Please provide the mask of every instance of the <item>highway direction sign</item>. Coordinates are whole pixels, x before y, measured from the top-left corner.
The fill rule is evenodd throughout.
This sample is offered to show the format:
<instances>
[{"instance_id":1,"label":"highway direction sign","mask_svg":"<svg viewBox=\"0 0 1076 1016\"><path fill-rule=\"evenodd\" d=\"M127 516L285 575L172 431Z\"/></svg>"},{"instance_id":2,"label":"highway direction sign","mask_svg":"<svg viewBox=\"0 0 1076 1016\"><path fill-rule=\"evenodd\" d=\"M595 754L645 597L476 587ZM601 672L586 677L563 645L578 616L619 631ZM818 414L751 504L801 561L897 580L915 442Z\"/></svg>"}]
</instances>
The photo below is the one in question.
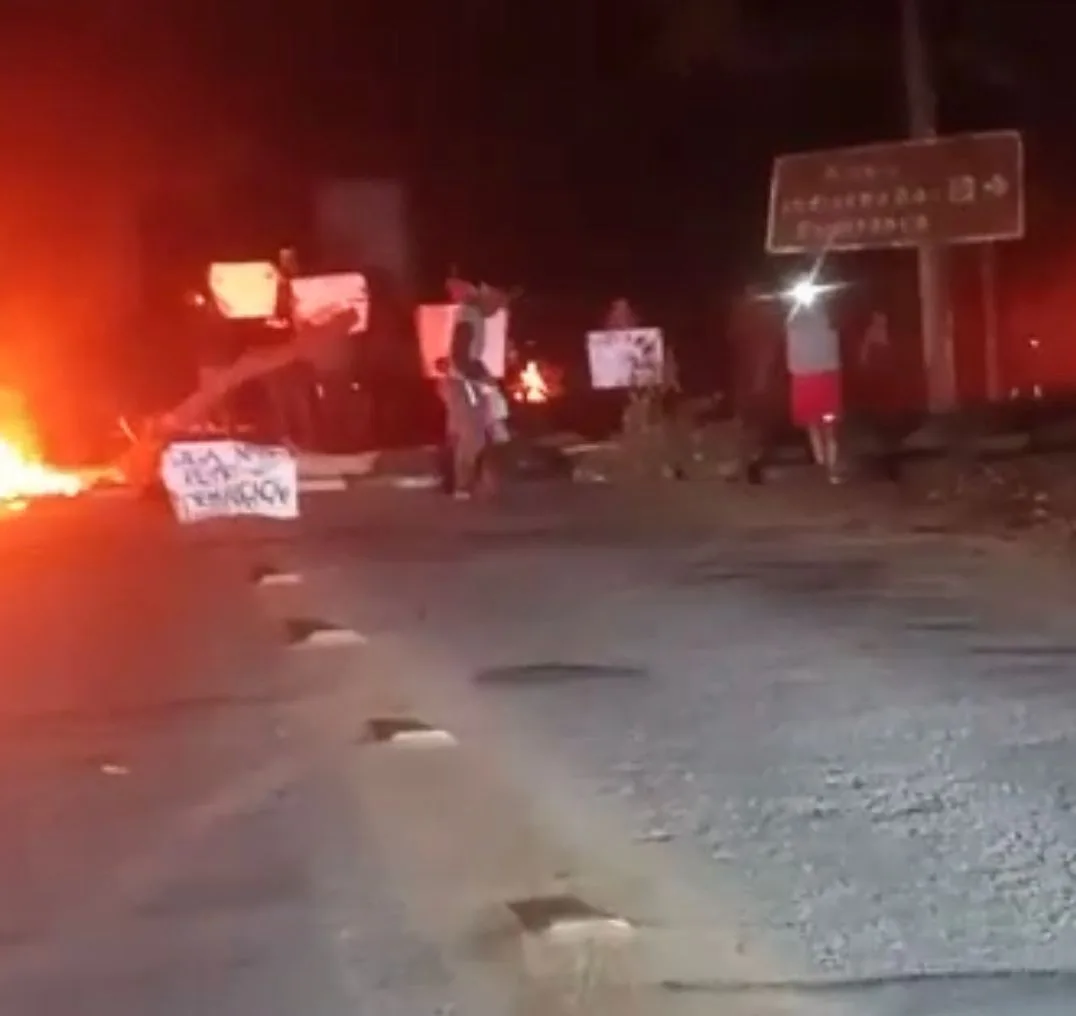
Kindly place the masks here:
<instances>
[{"instance_id":1,"label":"highway direction sign","mask_svg":"<svg viewBox=\"0 0 1076 1016\"><path fill-rule=\"evenodd\" d=\"M776 158L771 183L766 250L777 254L832 250L909 247L931 244L963 244L1022 238L1024 231L1024 162L1022 138L1018 131L995 131L783 156Z\"/></svg>"}]
</instances>

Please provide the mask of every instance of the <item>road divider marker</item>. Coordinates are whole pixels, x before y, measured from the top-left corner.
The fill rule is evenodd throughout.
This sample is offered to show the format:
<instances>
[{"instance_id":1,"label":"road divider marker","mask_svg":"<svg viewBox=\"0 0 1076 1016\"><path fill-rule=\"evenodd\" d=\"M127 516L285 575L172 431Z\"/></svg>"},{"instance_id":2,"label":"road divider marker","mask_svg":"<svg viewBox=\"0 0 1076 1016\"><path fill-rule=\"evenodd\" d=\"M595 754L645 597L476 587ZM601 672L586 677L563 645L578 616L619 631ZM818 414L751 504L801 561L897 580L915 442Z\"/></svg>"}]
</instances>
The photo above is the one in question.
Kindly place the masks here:
<instances>
[{"instance_id":1,"label":"road divider marker","mask_svg":"<svg viewBox=\"0 0 1076 1016\"><path fill-rule=\"evenodd\" d=\"M292 649L325 648L361 645L366 643L366 638L354 630L311 619L298 618L285 620L285 631L288 644Z\"/></svg>"},{"instance_id":2,"label":"road divider marker","mask_svg":"<svg viewBox=\"0 0 1076 1016\"><path fill-rule=\"evenodd\" d=\"M299 479L299 490L304 493L323 492L337 492L346 490L349 486L344 476L329 476L327 477L307 477Z\"/></svg>"},{"instance_id":3,"label":"road divider marker","mask_svg":"<svg viewBox=\"0 0 1076 1016\"><path fill-rule=\"evenodd\" d=\"M533 897L511 902L506 905L525 933L564 945L601 941L623 941L633 936L636 928L626 919L599 909L572 895L557 895L544 897Z\"/></svg>"},{"instance_id":4,"label":"road divider marker","mask_svg":"<svg viewBox=\"0 0 1076 1016\"><path fill-rule=\"evenodd\" d=\"M259 587L294 586L302 583L301 575L295 572L282 571L268 566L259 565L253 568L251 574L251 580L253 584Z\"/></svg>"},{"instance_id":5,"label":"road divider marker","mask_svg":"<svg viewBox=\"0 0 1076 1016\"><path fill-rule=\"evenodd\" d=\"M433 727L418 720L407 718L376 718L368 721L363 739L364 743L374 743L407 748L434 748L453 747L458 745L456 738L446 730Z\"/></svg>"}]
</instances>

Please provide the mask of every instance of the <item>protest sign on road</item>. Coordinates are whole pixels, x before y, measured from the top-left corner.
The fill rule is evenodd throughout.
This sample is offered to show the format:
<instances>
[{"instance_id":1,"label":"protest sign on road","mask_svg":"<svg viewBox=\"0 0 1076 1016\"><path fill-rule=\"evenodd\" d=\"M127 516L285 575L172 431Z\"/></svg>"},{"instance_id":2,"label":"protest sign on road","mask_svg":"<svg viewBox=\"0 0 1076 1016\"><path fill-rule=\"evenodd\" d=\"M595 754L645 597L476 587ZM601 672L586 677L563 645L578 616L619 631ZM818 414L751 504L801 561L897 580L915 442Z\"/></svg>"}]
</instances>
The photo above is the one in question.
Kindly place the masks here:
<instances>
[{"instance_id":1,"label":"protest sign on road","mask_svg":"<svg viewBox=\"0 0 1076 1016\"><path fill-rule=\"evenodd\" d=\"M161 458L161 479L169 495L178 521L188 523L221 517L256 516L278 519L294 519L298 517L298 471L296 459L287 449L228 440L177 442L165 448Z\"/></svg>"},{"instance_id":2,"label":"protest sign on road","mask_svg":"<svg viewBox=\"0 0 1076 1016\"><path fill-rule=\"evenodd\" d=\"M664 363L663 332L658 328L632 328L591 331L587 335L587 352L592 387L601 390L650 387L661 383Z\"/></svg>"}]
</instances>

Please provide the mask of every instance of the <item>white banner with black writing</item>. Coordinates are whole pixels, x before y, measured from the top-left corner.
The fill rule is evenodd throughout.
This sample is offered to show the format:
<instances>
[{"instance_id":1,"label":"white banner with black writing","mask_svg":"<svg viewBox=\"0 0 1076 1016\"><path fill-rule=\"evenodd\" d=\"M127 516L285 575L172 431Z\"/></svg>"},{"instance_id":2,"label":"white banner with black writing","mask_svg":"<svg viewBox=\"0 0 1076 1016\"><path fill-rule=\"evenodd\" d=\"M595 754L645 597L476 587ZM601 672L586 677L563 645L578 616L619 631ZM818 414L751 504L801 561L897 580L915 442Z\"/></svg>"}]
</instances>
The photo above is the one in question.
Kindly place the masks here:
<instances>
[{"instance_id":1,"label":"white banner with black writing","mask_svg":"<svg viewBox=\"0 0 1076 1016\"><path fill-rule=\"evenodd\" d=\"M599 390L644 388L661 384L664 368L664 352L663 331L658 328L598 329L587 334L587 353L592 387Z\"/></svg>"},{"instance_id":2,"label":"white banner with black writing","mask_svg":"<svg viewBox=\"0 0 1076 1016\"><path fill-rule=\"evenodd\" d=\"M356 272L347 272L313 276L301 276L291 280L295 301L295 316L301 324L316 325L349 311L352 318L349 334L367 331L369 316L369 297L367 281L363 274Z\"/></svg>"},{"instance_id":3,"label":"white banner with black writing","mask_svg":"<svg viewBox=\"0 0 1076 1016\"><path fill-rule=\"evenodd\" d=\"M276 519L294 519L298 517L298 466L295 456L285 448L229 440L176 442L166 448L161 458L161 479L168 493L178 521L188 523L221 517L254 516Z\"/></svg>"}]
</instances>

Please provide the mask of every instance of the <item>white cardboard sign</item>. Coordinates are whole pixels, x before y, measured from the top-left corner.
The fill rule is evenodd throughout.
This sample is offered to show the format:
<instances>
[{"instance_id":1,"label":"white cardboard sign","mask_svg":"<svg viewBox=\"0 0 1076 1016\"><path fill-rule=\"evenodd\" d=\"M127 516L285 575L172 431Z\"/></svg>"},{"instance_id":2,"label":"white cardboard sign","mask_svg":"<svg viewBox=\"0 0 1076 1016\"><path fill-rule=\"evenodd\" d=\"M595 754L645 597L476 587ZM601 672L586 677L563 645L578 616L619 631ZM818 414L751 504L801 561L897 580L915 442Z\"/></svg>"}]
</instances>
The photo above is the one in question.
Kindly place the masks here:
<instances>
[{"instance_id":1,"label":"white cardboard sign","mask_svg":"<svg viewBox=\"0 0 1076 1016\"><path fill-rule=\"evenodd\" d=\"M278 519L294 519L298 517L298 467L295 457L285 448L229 440L177 442L166 447L161 459L160 474L179 523L190 523L221 517L254 516Z\"/></svg>"},{"instance_id":2,"label":"white cardboard sign","mask_svg":"<svg viewBox=\"0 0 1076 1016\"><path fill-rule=\"evenodd\" d=\"M416 311L416 330L418 334L424 373L429 377L441 376L436 366L438 360L447 357L450 350L452 334L459 308L459 304L430 304L419 306ZM508 308L502 308L486 319L485 344L482 360L493 377L503 378L506 370L506 353L508 322Z\"/></svg>"},{"instance_id":3,"label":"white cardboard sign","mask_svg":"<svg viewBox=\"0 0 1076 1016\"><path fill-rule=\"evenodd\" d=\"M369 311L369 298L367 280L361 273L352 272L297 277L292 280L296 317L301 323L317 324L334 317L342 311L350 309L355 313L355 322L349 330L349 334L365 331L368 327Z\"/></svg>"},{"instance_id":4,"label":"white cardboard sign","mask_svg":"<svg viewBox=\"0 0 1076 1016\"><path fill-rule=\"evenodd\" d=\"M253 320L270 318L275 312L279 277L278 269L270 261L254 261L250 262L215 262L208 268L207 279L209 291L219 313L225 318Z\"/></svg>"},{"instance_id":5,"label":"white cardboard sign","mask_svg":"<svg viewBox=\"0 0 1076 1016\"><path fill-rule=\"evenodd\" d=\"M592 388L604 390L654 386L660 384L663 376L664 347L662 330L658 328L634 328L630 329L611 329L592 331L587 333L587 352Z\"/></svg>"}]
</instances>

